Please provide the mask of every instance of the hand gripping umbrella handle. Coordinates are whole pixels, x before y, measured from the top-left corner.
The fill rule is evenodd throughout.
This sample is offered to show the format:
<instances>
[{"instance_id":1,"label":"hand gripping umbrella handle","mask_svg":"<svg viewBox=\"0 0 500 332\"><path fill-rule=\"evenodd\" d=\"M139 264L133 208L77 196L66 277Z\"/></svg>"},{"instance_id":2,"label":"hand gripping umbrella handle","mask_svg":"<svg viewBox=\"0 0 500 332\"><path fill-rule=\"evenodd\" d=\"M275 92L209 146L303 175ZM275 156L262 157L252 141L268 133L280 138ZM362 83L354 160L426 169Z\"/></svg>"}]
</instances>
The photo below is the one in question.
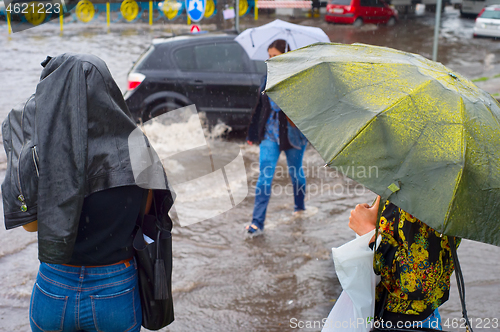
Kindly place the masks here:
<instances>
[{"instance_id":1,"label":"hand gripping umbrella handle","mask_svg":"<svg viewBox=\"0 0 500 332\"><path fill-rule=\"evenodd\" d=\"M378 208L376 224L375 231L375 239L373 247L373 250L376 251L377 249L377 239L379 235L379 231L380 219L382 215L383 208L385 207L386 202L393 193L399 190L399 186L393 183L386 190L381 196L380 194L380 200ZM374 205L377 199L377 197L376 197L372 204L372 206Z\"/></svg>"}]
</instances>

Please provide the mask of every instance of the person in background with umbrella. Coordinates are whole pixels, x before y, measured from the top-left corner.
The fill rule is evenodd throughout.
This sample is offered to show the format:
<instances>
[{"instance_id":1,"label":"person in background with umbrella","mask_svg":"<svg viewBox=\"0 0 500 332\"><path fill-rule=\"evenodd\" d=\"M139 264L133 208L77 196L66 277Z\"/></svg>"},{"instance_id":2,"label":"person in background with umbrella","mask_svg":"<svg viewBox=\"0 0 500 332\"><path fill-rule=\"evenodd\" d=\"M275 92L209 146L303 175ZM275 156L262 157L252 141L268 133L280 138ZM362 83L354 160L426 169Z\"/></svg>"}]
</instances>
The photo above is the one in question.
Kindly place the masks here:
<instances>
[{"instance_id":1,"label":"person in background with umbrella","mask_svg":"<svg viewBox=\"0 0 500 332\"><path fill-rule=\"evenodd\" d=\"M247 29L238 35L235 39L243 48L251 60L259 60L264 61L268 59L268 48L269 44L279 39L285 40L289 46L289 50L295 50L299 48L319 42L329 43L330 39L322 29L317 27L305 26L284 21L278 19L262 26ZM285 49L283 47L283 54Z\"/></svg>"},{"instance_id":2,"label":"person in background with umbrella","mask_svg":"<svg viewBox=\"0 0 500 332\"><path fill-rule=\"evenodd\" d=\"M266 212L271 193L271 186L275 170L281 151L285 151L289 174L292 181L295 205L293 213L298 214L305 210L304 200L306 191L306 181L302 166L303 155L307 144L307 140L296 126L292 123L275 103L264 92L266 75L259 90L259 99L253 113L248 132L247 143L252 144L260 144L259 168L260 172L256 187L256 191L252 223L245 227L248 233L253 234L263 230ZM270 44L268 48L269 59L291 50L285 40L277 39Z\"/></svg>"},{"instance_id":3,"label":"person in background with umbrella","mask_svg":"<svg viewBox=\"0 0 500 332\"><path fill-rule=\"evenodd\" d=\"M440 234L408 213L387 201L383 209L379 229L382 239L375 255L374 271L382 277L376 288L376 300L375 315L386 323L391 322L393 327L397 326L398 322L411 322L421 327L441 330L441 318L437 308L448 300L450 287L450 277L454 270L449 237ZM380 197L379 195L375 203L371 208L368 204L358 204L352 212L349 221L349 227L359 235L363 235L375 229ZM460 243L459 238L456 245Z\"/></svg>"}]
</instances>

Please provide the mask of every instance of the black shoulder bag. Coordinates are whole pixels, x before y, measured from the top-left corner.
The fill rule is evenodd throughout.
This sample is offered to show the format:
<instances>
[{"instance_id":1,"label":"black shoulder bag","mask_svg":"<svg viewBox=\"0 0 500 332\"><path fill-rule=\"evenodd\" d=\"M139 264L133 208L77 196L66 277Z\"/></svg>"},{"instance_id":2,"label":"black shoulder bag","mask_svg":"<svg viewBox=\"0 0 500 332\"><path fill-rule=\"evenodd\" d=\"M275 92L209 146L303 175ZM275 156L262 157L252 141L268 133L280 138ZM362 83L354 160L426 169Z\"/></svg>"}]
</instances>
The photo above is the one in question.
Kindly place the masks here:
<instances>
[{"instance_id":1,"label":"black shoulder bag","mask_svg":"<svg viewBox=\"0 0 500 332\"><path fill-rule=\"evenodd\" d=\"M163 217L168 219L171 223L165 225L158 217L158 212L161 207L156 204L155 192L153 190L153 203L151 208L155 215L145 214L145 208L149 191L146 189L143 199L141 210L141 214L136 227L136 233L133 244L135 251L135 256L138 267L138 280L142 311L142 326L150 330L158 330L168 325L174 321L173 303L171 289L172 259L172 242L171 229L172 225L171 221L167 215ZM144 238L144 234L154 241L148 244Z\"/></svg>"}]
</instances>

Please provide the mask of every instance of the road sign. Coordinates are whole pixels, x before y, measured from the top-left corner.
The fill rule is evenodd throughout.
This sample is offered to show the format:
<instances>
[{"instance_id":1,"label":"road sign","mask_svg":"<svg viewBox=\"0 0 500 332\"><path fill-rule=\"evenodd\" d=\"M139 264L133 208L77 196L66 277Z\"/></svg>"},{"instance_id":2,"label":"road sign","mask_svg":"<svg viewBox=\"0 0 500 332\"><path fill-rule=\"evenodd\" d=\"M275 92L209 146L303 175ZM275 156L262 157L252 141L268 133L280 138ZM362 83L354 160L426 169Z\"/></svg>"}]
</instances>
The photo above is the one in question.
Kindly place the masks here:
<instances>
[{"instance_id":1,"label":"road sign","mask_svg":"<svg viewBox=\"0 0 500 332\"><path fill-rule=\"evenodd\" d=\"M186 4L187 12L190 18L193 22L197 22L201 20L203 17L205 11L206 5L206 0L186 0Z\"/></svg>"},{"instance_id":2,"label":"road sign","mask_svg":"<svg viewBox=\"0 0 500 332\"><path fill-rule=\"evenodd\" d=\"M201 31L200 27L197 25L193 25L190 30L191 33L197 33Z\"/></svg>"}]
</instances>

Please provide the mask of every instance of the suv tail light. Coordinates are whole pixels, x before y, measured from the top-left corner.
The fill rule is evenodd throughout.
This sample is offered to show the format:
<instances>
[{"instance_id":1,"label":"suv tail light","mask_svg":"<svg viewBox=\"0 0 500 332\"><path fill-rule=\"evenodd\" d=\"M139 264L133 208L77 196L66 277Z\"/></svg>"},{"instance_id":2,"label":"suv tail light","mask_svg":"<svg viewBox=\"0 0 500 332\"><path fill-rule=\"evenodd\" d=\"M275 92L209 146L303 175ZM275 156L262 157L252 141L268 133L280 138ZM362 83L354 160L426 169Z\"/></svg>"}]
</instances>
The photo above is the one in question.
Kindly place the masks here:
<instances>
[{"instance_id":1,"label":"suv tail light","mask_svg":"<svg viewBox=\"0 0 500 332\"><path fill-rule=\"evenodd\" d=\"M139 86L145 78L145 75L144 75L140 73L130 73L128 77L128 89L129 91L133 90Z\"/></svg>"},{"instance_id":2,"label":"suv tail light","mask_svg":"<svg viewBox=\"0 0 500 332\"><path fill-rule=\"evenodd\" d=\"M477 16L477 18L479 18L485 10L487 8L483 8L479 13Z\"/></svg>"},{"instance_id":3,"label":"suv tail light","mask_svg":"<svg viewBox=\"0 0 500 332\"><path fill-rule=\"evenodd\" d=\"M345 11L349 13L354 12L355 12L355 7L354 5L350 5L350 6L345 7Z\"/></svg>"}]
</instances>

